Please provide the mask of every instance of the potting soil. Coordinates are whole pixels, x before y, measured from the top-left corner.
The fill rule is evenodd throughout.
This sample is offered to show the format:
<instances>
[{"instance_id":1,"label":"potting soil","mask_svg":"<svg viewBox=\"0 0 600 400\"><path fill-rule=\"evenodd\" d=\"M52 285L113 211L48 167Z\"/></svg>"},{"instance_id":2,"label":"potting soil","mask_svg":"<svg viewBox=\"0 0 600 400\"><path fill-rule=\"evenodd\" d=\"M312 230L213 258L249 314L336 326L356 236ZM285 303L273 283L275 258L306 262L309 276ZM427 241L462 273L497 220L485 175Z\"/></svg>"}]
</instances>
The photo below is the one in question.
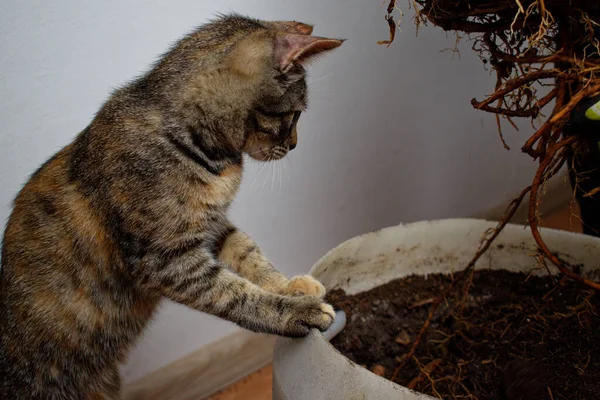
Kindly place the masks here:
<instances>
[{"instance_id":1,"label":"potting soil","mask_svg":"<svg viewBox=\"0 0 600 400\"><path fill-rule=\"evenodd\" d=\"M439 306L425 335L420 342L413 357L406 357L427 317L433 302L449 285L452 278L447 275L412 276L390 282L369 291L349 296L339 289L330 292L326 298L337 309L343 309L347 315L347 326L331 343L348 358L379 375L420 392L443 399L514 400L560 399L579 400L600 399L600 299L593 291L562 277L538 277L504 271L475 271L468 292L460 282L449 297Z\"/></svg>"}]
</instances>

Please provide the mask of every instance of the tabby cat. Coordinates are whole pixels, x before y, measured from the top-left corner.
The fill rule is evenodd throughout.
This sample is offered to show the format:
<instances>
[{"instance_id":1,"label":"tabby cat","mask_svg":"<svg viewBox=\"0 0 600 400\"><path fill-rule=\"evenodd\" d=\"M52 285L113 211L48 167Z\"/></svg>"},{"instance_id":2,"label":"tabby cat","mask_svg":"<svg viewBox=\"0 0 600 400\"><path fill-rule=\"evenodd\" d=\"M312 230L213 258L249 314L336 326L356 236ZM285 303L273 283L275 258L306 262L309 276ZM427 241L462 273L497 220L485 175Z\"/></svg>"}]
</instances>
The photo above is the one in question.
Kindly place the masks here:
<instances>
[{"instance_id":1,"label":"tabby cat","mask_svg":"<svg viewBox=\"0 0 600 400\"><path fill-rule=\"evenodd\" d=\"M305 336L311 328L327 329L335 316L332 307L322 301L326 289L309 275L287 279L274 268L251 238L233 226L226 215L242 179L243 153L261 161L279 160L297 145L296 121L307 105L306 62L341 45L343 41L312 36L312 26L300 23L263 21L227 14L199 28L174 45L147 73L112 94L86 129L35 172L17 196L3 239L0 287L0 399L119 399L120 381L117 367L151 318L163 297L233 322L249 330L293 337Z\"/></svg>"}]
</instances>

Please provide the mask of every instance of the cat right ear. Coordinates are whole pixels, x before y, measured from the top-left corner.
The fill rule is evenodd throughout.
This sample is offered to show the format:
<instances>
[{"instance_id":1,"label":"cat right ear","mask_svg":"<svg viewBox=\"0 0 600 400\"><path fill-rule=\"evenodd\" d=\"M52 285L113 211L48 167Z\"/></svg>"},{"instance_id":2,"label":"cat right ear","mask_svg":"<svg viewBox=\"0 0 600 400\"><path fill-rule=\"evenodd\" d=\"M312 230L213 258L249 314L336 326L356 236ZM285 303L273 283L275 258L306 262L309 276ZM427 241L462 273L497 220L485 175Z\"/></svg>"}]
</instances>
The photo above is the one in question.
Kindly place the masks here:
<instances>
[{"instance_id":1,"label":"cat right ear","mask_svg":"<svg viewBox=\"0 0 600 400\"><path fill-rule=\"evenodd\" d=\"M299 64L304 64L325 52L330 51L340 46L345 41L341 39L333 39L303 35L289 34L277 34L275 43L274 55L281 71L286 72L294 63Z\"/></svg>"}]
</instances>

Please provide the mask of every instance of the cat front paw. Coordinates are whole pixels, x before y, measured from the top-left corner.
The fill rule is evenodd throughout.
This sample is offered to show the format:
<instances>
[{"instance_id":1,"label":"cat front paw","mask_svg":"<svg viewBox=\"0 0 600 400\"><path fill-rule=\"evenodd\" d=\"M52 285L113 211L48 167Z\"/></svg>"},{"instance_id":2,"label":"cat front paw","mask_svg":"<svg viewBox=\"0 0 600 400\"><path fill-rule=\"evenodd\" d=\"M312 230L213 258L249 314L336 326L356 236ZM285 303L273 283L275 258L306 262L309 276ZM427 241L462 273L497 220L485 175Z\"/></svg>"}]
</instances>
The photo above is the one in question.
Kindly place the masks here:
<instances>
[{"instance_id":1,"label":"cat front paw","mask_svg":"<svg viewBox=\"0 0 600 400\"><path fill-rule=\"evenodd\" d=\"M289 282L285 291L285 294L295 296L299 296L306 295L315 296L319 298L323 298L326 294L326 290L324 286L316 279L309 275L300 275L292 278Z\"/></svg>"},{"instance_id":2,"label":"cat front paw","mask_svg":"<svg viewBox=\"0 0 600 400\"><path fill-rule=\"evenodd\" d=\"M312 328L316 328L323 332L329 328L333 322L335 317L335 313L333 307L317 298L316 297L297 297L292 300L297 303L291 317L287 320L285 336L298 337L306 336Z\"/></svg>"}]
</instances>

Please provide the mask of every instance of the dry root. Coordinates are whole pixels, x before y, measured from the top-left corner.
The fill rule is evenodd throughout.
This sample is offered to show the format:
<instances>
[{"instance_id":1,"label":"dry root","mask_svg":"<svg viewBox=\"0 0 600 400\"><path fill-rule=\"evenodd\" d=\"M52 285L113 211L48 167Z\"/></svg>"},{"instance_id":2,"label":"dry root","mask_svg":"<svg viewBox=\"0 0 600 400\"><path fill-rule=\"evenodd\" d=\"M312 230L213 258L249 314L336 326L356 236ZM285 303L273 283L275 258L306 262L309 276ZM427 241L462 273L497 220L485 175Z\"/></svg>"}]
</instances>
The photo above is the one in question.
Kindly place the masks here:
<instances>
[{"instance_id":1,"label":"dry root","mask_svg":"<svg viewBox=\"0 0 600 400\"><path fill-rule=\"evenodd\" d=\"M502 136L500 119L504 118L514 127L513 118L530 118L533 126L538 119L544 121L522 146L522 151L538 161L539 166L531 185L524 192L530 192L529 209L529 225L543 257L547 258L565 275L595 289L600 289L600 284L582 277L548 248L539 232L540 187L563 167L570 152L577 154L586 146L582 135L565 133L565 128L575 107L587 98L600 94L600 56L599 41L595 32L600 25L600 8L596 0L410 0L408 5L415 8L417 27L431 23L443 29L466 33L473 41L473 48L485 64L493 69L497 77L494 93L483 100L472 99L473 108L496 114L499 135L505 148L509 149ZM385 20L393 22L393 14L398 7L395 0L390 0ZM396 26L390 22L390 40L384 42L389 45L393 40ZM553 102L554 106L546 118L541 113ZM503 220L498 227L500 231L509 220ZM522 202L524 193L517 200Z\"/></svg>"},{"instance_id":2,"label":"dry root","mask_svg":"<svg viewBox=\"0 0 600 400\"><path fill-rule=\"evenodd\" d=\"M600 8L596 0L409 0L409 5L415 8L417 28L429 22L444 29L468 34L473 41L473 49L478 53L484 64L492 68L496 75L495 92L483 100L472 99L473 108L496 114L498 131L504 147L509 149L502 136L501 117L514 126L512 118L530 118L535 131L524 143L521 150L538 161L539 165L531 184L512 202L495 229L488 233L479 250L463 271L455 276L450 286L437 298L432 300L428 317L412 344L410 351L402 357L390 380L414 358L421 372L416 380L429 379L433 390L434 382L429 375L427 366L423 368L415 358L415 353L430 325L437 310L462 283L461 292L464 299L469 290L475 264L510 220L525 197L529 194L529 225L540 252L540 265L546 268L546 259L551 261L563 275L595 290L600 290L600 283L585 278L572 266L563 261L548 248L541 236L539 229L540 188L565 165L570 154L587 151L583 134L564 132L573 110L584 100L600 93L600 50L596 31L600 24ZM383 42L389 46L394 39L395 29L393 14L397 8L396 0L390 0L386 17L389 23L390 40ZM547 118L542 113L553 101L554 105ZM535 128L535 121L542 123Z\"/></svg>"}]
</instances>

